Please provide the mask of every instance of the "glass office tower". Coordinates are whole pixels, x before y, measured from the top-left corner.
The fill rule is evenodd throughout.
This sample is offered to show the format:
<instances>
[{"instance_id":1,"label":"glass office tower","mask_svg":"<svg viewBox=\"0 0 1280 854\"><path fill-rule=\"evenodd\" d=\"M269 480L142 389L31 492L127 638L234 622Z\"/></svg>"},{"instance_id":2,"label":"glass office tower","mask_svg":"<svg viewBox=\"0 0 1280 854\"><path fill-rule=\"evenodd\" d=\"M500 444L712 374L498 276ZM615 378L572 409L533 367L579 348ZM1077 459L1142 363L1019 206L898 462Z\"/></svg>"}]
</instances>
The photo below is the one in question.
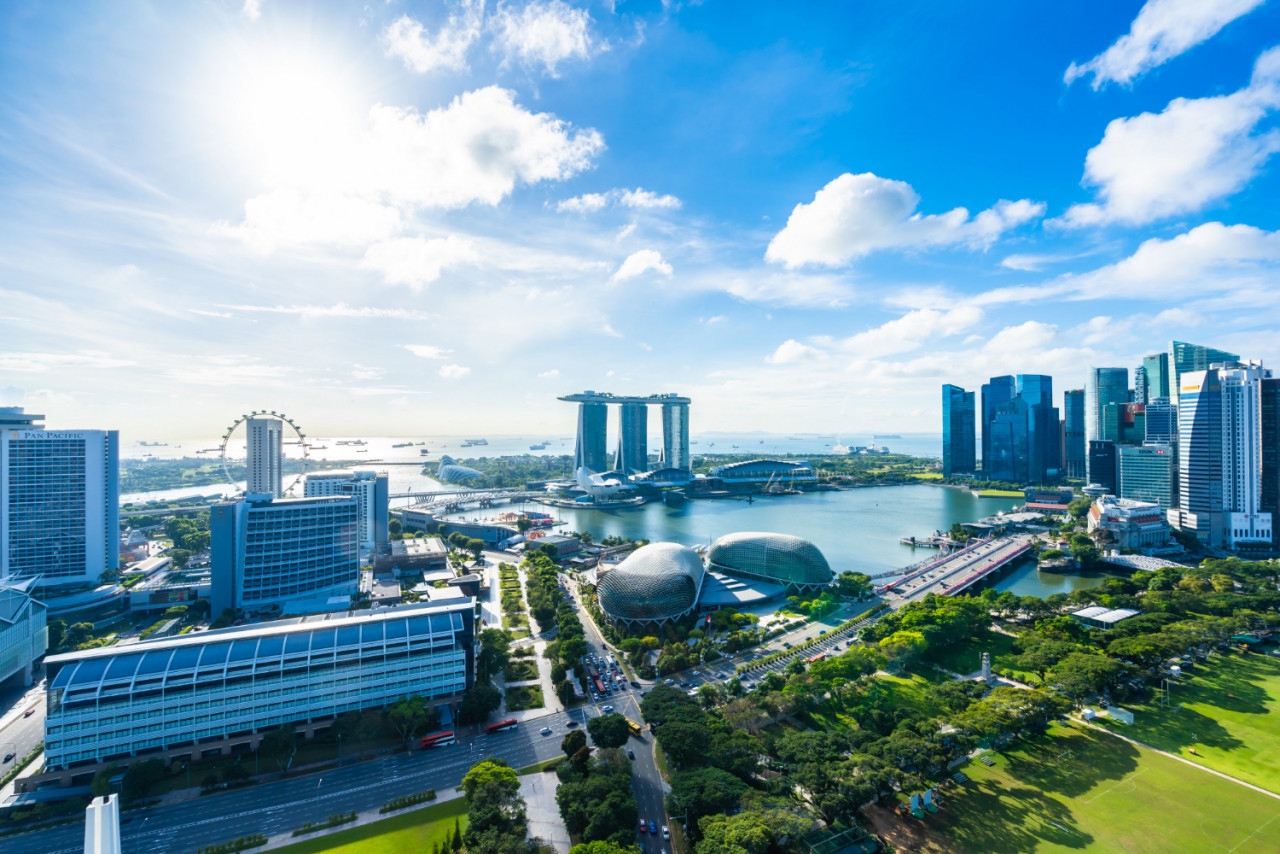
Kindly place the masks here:
<instances>
[{"instance_id":1,"label":"glass office tower","mask_svg":"<svg viewBox=\"0 0 1280 854\"><path fill-rule=\"evenodd\" d=\"M991 426L995 419L998 408L1013 399L1015 395L1015 380L1013 376L993 377L981 387L981 408L982 460L984 473L992 468L988 461L993 461L990 443Z\"/></svg>"},{"instance_id":2,"label":"glass office tower","mask_svg":"<svg viewBox=\"0 0 1280 854\"><path fill-rule=\"evenodd\" d=\"M1128 369L1115 367L1094 368L1090 368L1085 393L1085 442L1101 441L1105 439L1103 425L1104 407L1111 403L1129 403ZM1092 472L1090 460L1092 452L1086 459L1086 480L1091 483L1099 482Z\"/></svg>"},{"instance_id":3,"label":"glass office tower","mask_svg":"<svg viewBox=\"0 0 1280 854\"><path fill-rule=\"evenodd\" d=\"M954 385L947 384L942 387L943 424L943 474L948 477L953 473L973 474L976 470L975 397L973 392Z\"/></svg>"}]
</instances>

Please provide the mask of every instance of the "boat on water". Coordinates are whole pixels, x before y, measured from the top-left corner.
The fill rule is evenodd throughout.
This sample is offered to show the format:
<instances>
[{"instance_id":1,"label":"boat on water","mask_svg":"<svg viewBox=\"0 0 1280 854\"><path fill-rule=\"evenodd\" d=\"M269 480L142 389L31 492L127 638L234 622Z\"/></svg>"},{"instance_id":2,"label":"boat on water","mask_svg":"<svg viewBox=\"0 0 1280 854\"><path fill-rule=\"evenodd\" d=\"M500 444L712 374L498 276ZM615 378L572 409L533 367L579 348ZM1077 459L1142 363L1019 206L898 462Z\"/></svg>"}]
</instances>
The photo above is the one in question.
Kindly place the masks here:
<instances>
[{"instance_id":1,"label":"boat on water","mask_svg":"<svg viewBox=\"0 0 1280 854\"><path fill-rule=\"evenodd\" d=\"M487 439L480 438L482 439L467 439L462 442L462 447L480 446L484 446L488 445Z\"/></svg>"},{"instance_id":2,"label":"boat on water","mask_svg":"<svg viewBox=\"0 0 1280 854\"><path fill-rule=\"evenodd\" d=\"M546 449L549 445L545 442L530 445L528 450L537 451Z\"/></svg>"},{"instance_id":3,"label":"boat on water","mask_svg":"<svg viewBox=\"0 0 1280 854\"><path fill-rule=\"evenodd\" d=\"M421 448L419 452L420 452L421 455L427 455L430 453L429 449L425 448Z\"/></svg>"},{"instance_id":4,"label":"boat on water","mask_svg":"<svg viewBox=\"0 0 1280 854\"><path fill-rule=\"evenodd\" d=\"M321 445L308 445L307 448L309 450L327 450L329 446Z\"/></svg>"},{"instance_id":5,"label":"boat on water","mask_svg":"<svg viewBox=\"0 0 1280 854\"><path fill-rule=\"evenodd\" d=\"M358 439L352 440L337 440L336 445L362 446L367 444L366 440Z\"/></svg>"},{"instance_id":6,"label":"boat on water","mask_svg":"<svg viewBox=\"0 0 1280 854\"><path fill-rule=\"evenodd\" d=\"M403 443L392 444L392 448L397 448L410 447L414 444L411 442L407 442Z\"/></svg>"}]
</instances>

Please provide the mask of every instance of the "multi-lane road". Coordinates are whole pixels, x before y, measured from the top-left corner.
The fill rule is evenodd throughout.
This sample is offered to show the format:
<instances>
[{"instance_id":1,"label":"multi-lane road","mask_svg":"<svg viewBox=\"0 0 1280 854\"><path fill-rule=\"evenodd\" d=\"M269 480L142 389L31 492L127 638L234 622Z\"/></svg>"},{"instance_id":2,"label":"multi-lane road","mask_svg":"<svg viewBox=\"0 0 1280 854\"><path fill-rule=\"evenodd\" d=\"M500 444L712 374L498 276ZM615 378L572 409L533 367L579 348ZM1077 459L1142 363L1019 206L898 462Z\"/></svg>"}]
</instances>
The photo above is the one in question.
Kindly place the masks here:
<instances>
[{"instance_id":1,"label":"multi-lane road","mask_svg":"<svg viewBox=\"0 0 1280 854\"><path fill-rule=\"evenodd\" d=\"M960 586L965 584L972 575L984 572L1010 560L1026 548L1031 538L1019 535L994 539L958 553L917 577L907 579L894 585L892 589L892 606L898 607L909 602L920 600L930 593L946 594L951 591L958 591Z\"/></svg>"}]
</instances>

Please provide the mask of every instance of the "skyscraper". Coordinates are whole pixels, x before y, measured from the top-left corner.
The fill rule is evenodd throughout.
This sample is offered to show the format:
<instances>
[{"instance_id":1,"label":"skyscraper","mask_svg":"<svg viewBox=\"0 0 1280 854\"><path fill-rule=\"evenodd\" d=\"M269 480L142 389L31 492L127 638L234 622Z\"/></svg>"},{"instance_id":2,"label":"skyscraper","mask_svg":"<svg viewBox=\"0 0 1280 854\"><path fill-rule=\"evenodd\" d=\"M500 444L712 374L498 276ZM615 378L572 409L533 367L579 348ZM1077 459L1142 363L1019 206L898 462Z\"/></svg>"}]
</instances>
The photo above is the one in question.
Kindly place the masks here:
<instances>
[{"instance_id":1,"label":"skyscraper","mask_svg":"<svg viewBox=\"0 0 1280 854\"><path fill-rule=\"evenodd\" d=\"M1083 388L1064 391L1064 453L1067 477L1084 479L1086 476L1085 396Z\"/></svg>"},{"instance_id":2,"label":"skyscraper","mask_svg":"<svg viewBox=\"0 0 1280 854\"><path fill-rule=\"evenodd\" d=\"M1133 402L1144 404L1147 402L1149 394L1149 378L1144 363L1138 365L1134 372L1134 387Z\"/></svg>"},{"instance_id":3,"label":"skyscraper","mask_svg":"<svg viewBox=\"0 0 1280 854\"><path fill-rule=\"evenodd\" d=\"M1062 454L1059 412L1053 405L1052 376L1020 374L1016 376L1016 395L1028 404L1028 480L1041 483L1055 479Z\"/></svg>"},{"instance_id":4,"label":"skyscraper","mask_svg":"<svg viewBox=\"0 0 1280 854\"><path fill-rule=\"evenodd\" d=\"M950 476L953 472L971 474L976 471L975 396L973 392L954 385L947 384L942 387L943 424L943 476Z\"/></svg>"},{"instance_id":5,"label":"skyscraper","mask_svg":"<svg viewBox=\"0 0 1280 854\"><path fill-rule=\"evenodd\" d=\"M627 474L641 473L648 470L647 434L648 408L644 403L627 402L620 405L620 422L618 450L615 456L614 470Z\"/></svg>"},{"instance_id":6,"label":"skyscraper","mask_svg":"<svg viewBox=\"0 0 1280 854\"><path fill-rule=\"evenodd\" d=\"M389 481L387 472L361 471L335 471L307 475L304 490L304 497L351 496L357 501L357 538L361 548L372 549L387 543L389 538Z\"/></svg>"},{"instance_id":7,"label":"skyscraper","mask_svg":"<svg viewBox=\"0 0 1280 854\"><path fill-rule=\"evenodd\" d=\"M44 416L24 413L20 407L0 408L0 579L38 577L41 587L70 587L96 582L102 573L118 567L119 439L117 431L91 430L48 430L40 423Z\"/></svg>"},{"instance_id":8,"label":"skyscraper","mask_svg":"<svg viewBox=\"0 0 1280 854\"><path fill-rule=\"evenodd\" d=\"M687 471L691 469L689 426L689 402L664 402L661 407L663 431L662 462L664 468L681 469Z\"/></svg>"},{"instance_id":9,"label":"skyscraper","mask_svg":"<svg viewBox=\"0 0 1280 854\"><path fill-rule=\"evenodd\" d=\"M283 498L283 421L269 416L254 416L246 419L247 441L247 493L269 494L276 498Z\"/></svg>"},{"instance_id":10,"label":"skyscraper","mask_svg":"<svg viewBox=\"0 0 1280 854\"><path fill-rule=\"evenodd\" d=\"M1223 504L1222 451L1222 406L1221 383L1216 369L1201 371L1189 371L1179 377L1178 511L1170 517L1179 529L1193 534L1200 540L1215 546L1221 545Z\"/></svg>"},{"instance_id":11,"label":"skyscraper","mask_svg":"<svg viewBox=\"0 0 1280 854\"><path fill-rule=\"evenodd\" d=\"M1246 365L1218 370L1222 396L1222 452L1224 532L1223 543L1230 549L1246 543L1269 543L1272 538L1273 517L1262 509L1262 381L1271 378L1271 372L1257 361Z\"/></svg>"},{"instance_id":12,"label":"skyscraper","mask_svg":"<svg viewBox=\"0 0 1280 854\"><path fill-rule=\"evenodd\" d=\"M1013 376L993 377L981 387L981 407L982 461L984 473L991 469L992 453L990 443L991 426L996 416L998 408L1015 397L1015 380Z\"/></svg>"},{"instance_id":13,"label":"skyscraper","mask_svg":"<svg viewBox=\"0 0 1280 854\"><path fill-rule=\"evenodd\" d=\"M1095 368L1090 368L1085 391L1085 434L1086 442L1100 441L1104 439L1103 426L1104 407L1109 403L1129 403L1128 382L1128 370L1124 368ZM1091 483L1099 482L1092 472L1091 465L1092 453L1086 458L1086 480Z\"/></svg>"},{"instance_id":14,"label":"skyscraper","mask_svg":"<svg viewBox=\"0 0 1280 854\"><path fill-rule=\"evenodd\" d=\"M1166 358L1169 388L1169 397L1175 406L1180 405L1180 378L1185 372L1209 370L1214 363L1227 363L1239 361L1240 355L1200 345L1196 345L1183 342L1171 341Z\"/></svg>"},{"instance_id":15,"label":"skyscraper","mask_svg":"<svg viewBox=\"0 0 1280 854\"><path fill-rule=\"evenodd\" d=\"M273 500L269 494L249 494L240 500L217 503L210 510L212 604L215 615L228 608L260 612L341 610L347 607L358 586L357 502L353 496Z\"/></svg>"},{"instance_id":16,"label":"skyscraper","mask_svg":"<svg viewBox=\"0 0 1280 854\"><path fill-rule=\"evenodd\" d=\"M1030 407L1020 397L1015 397L997 408L994 418L989 426L990 440L989 459L984 461L984 472L988 479L1022 483L1029 481L1030 457L1028 429ZM986 467L989 460L990 468Z\"/></svg>"},{"instance_id":17,"label":"skyscraper","mask_svg":"<svg viewBox=\"0 0 1280 854\"><path fill-rule=\"evenodd\" d=\"M1099 485L1105 488L1108 494L1118 495L1119 485L1116 445L1112 442L1103 440L1091 440L1088 444L1088 465L1091 476L1090 483Z\"/></svg>"},{"instance_id":18,"label":"skyscraper","mask_svg":"<svg viewBox=\"0 0 1280 854\"><path fill-rule=\"evenodd\" d=\"M585 468L594 474L607 470L607 404L585 401L579 403L578 424L575 452L575 468Z\"/></svg>"},{"instance_id":19,"label":"skyscraper","mask_svg":"<svg viewBox=\"0 0 1280 854\"><path fill-rule=\"evenodd\" d=\"M1168 353L1159 353L1144 357L1142 365L1145 373L1147 396L1147 400L1158 397L1168 398L1170 393Z\"/></svg>"},{"instance_id":20,"label":"skyscraper","mask_svg":"<svg viewBox=\"0 0 1280 854\"><path fill-rule=\"evenodd\" d=\"M1170 444L1176 441L1177 435L1177 410L1166 397L1152 397L1148 402L1145 409L1145 431L1144 442L1151 444Z\"/></svg>"},{"instance_id":21,"label":"skyscraper","mask_svg":"<svg viewBox=\"0 0 1280 854\"><path fill-rule=\"evenodd\" d=\"M1173 449L1168 445L1146 445L1119 448L1119 497L1129 499L1159 503L1162 510L1168 511L1174 504L1175 460Z\"/></svg>"},{"instance_id":22,"label":"skyscraper","mask_svg":"<svg viewBox=\"0 0 1280 854\"><path fill-rule=\"evenodd\" d=\"M1280 517L1280 378L1264 378L1261 382L1261 447L1262 465L1260 510L1272 516L1272 545L1280 545L1277 521Z\"/></svg>"}]
</instances>

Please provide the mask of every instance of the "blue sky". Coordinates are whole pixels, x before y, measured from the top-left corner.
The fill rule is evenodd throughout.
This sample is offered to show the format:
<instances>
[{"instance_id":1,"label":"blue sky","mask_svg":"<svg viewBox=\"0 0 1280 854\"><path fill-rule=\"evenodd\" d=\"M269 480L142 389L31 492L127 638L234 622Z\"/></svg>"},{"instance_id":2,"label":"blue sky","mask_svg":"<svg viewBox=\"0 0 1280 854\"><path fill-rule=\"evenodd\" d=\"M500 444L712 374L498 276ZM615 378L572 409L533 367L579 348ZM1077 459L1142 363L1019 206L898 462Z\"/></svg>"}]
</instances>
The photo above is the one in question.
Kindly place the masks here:
<instances>
[{"instance_id":1,"label":"blue sky","mask_svg":"<svg viewBox=\"0 0 1280 854\"><path fill-rule=\"evenodd\" d=\"M938 431L940 383L975 387L994 373L1052 373L1060 390L1081 386L1088 365L1132 366L1172 338L1216 345L1276 364L1280 321L1280 3L1260 0L1038 3L488 2L116 2L93 4L6 3L0 78L0 398L48 413L51 426L117 426L135 437L212 435L243 410L286 410L314 434L568 433L573 415L554 396L586 388L624 393L680 392L694 397L693 430Z\"/></svg>"}]
</instances>

